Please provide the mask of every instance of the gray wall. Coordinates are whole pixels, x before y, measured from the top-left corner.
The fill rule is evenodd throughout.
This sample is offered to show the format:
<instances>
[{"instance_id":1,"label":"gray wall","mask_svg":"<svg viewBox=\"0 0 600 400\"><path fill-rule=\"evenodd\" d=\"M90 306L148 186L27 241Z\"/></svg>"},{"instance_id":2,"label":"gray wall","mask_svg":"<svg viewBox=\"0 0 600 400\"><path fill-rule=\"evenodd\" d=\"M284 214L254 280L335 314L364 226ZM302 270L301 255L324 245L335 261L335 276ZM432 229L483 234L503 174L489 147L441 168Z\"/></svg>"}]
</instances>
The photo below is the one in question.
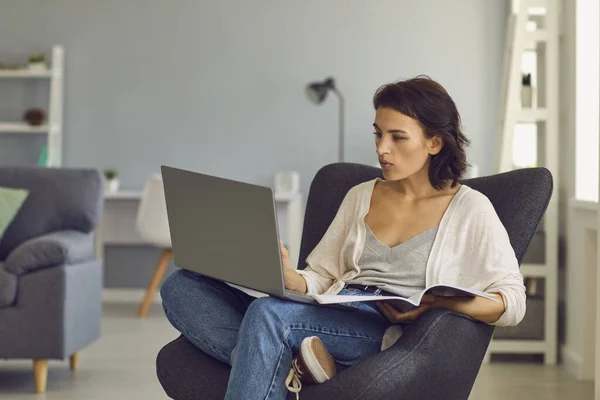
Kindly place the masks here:
<instances>
[{"instance_id":1,"label":"gray wall","mask_svg":"<svg viewBox=\"0 0 600 400\"><path fill-rule=\"evenodd\" d=\"M460 109L466 134L471 138L470 161L479 165L481 175L493 172L505 22L508 9L507 0L374 0L304 0L299 2L275 0L218 0L136 1L0 0L0 57L15 59L33 51L46 51L53 43L65 45L67 55L64 165L119 169L124 188L140 189L146 177L163 163L270 186L275 171L289 168L300 172L304 192L320 166L336 161L337 104L333 97L320 107L308 103L302 90L306 83L333 75L346 98L346 160L371 164L376 161L371 126L373 118L371 99L376 88L383 83L424 73L441 82L453 96ZM21 85L0 82L0 119L19 118L22 108L42 102L33 82ZM28 164L36 161L41 142L38 138L23 139L0 136L0 163L5 164ZM121 260L134 265L136 249L123 256L123 249L117 250L107 268ZM127 285L144 286L147 276L128 280ZM118 274L106 273L115 278L106 284L120 286Z\"/></svg>"}]
</instances>

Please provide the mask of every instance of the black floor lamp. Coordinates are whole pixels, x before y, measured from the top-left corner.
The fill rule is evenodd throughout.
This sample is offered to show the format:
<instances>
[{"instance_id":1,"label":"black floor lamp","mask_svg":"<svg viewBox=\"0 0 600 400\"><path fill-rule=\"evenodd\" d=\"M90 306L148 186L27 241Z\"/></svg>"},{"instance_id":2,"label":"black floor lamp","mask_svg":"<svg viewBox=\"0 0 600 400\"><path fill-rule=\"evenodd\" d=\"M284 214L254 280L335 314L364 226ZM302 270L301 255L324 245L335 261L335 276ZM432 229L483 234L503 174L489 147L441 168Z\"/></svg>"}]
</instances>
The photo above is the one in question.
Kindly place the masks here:
<instances>
[{"instance_id":1,"label":"black floor lamp","mask_svg":"<svg viewBox=\"0 0 600 400\"><path fill-rule=\"evenodd\" d=\"M334 78L329 78L322 82L314 82L307 85L306 90L308 96L311 101L316 104L321 104L327 96L327 94L330 90L337 95L339 102L339 123L338 146L338 162L344 162L344 99L339 90L335 86Z\"/></svg>"}]
</instances>

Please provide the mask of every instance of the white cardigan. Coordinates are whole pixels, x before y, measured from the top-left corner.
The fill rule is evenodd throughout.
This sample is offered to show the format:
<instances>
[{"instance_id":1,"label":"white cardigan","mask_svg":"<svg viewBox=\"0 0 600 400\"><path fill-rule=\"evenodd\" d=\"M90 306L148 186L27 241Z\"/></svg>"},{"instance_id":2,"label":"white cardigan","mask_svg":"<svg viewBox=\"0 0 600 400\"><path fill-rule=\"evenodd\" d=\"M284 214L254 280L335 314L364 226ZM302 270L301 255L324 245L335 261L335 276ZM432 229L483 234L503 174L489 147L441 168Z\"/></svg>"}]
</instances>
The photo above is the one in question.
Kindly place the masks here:
<instances>
[{"instance_id":1,"label":"white cardigan","mask_svg":"<svg viewBox=\"0 0 600 400\"><path fill-rule=\"evenodd\" d=\"M503 298L506 312L492 325L515 326L521 321L525 313L525 289L517 261L507 233L488 198L481 193L463 184L451 201L441 220L426 267L426 287L438 284L448 284L482 291L499 293ZM325 235L306 259L307 269L297 271L306 281L308 294L338 294L347 282L355 278L361 272L358 263L364 247L366 231L364 219L368 212L375 183L382 179L378 178L357 185L349 190ZM392 325L386 332L382 349L389 347L401 334L400 325Z\"/></svg>"}]
</instances>

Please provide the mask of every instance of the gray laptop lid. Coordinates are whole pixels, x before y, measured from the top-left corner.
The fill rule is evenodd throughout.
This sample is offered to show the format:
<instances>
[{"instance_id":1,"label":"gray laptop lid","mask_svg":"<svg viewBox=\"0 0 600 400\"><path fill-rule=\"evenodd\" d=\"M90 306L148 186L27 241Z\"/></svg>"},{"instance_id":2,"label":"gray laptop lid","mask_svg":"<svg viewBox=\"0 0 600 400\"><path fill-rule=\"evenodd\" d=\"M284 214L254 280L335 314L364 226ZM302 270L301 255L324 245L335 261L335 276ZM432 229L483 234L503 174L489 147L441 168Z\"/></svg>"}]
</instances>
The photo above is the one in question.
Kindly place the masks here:
<instances>
[{"instance_id":1,"label":"gray laptop lid","mask_svg":"<svg viewBox=\"0 0 600 400\"><path fill-rule=\"evenodd\" d=\"M236 181L165 166L161 166L175 266L196 272L224 281L277 296L284 296L284 288L275 205L271 188Z\"/></svg>"}]
</instances>

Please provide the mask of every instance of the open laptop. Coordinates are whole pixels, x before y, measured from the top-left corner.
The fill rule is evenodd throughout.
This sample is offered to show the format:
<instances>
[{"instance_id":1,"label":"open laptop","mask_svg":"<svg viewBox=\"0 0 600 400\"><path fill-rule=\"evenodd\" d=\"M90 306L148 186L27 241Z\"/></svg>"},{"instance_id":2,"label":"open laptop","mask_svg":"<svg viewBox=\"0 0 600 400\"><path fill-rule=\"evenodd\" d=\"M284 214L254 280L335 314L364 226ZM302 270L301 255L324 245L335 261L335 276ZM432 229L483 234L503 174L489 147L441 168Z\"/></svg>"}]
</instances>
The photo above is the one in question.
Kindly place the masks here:
<instances>
[{"instance_id":1,"label":"open laptop","mask_svg":"<svg viewBox=\"0 0 600 400\"><path fill-rule=\"evenodd\" d=\"M284 285L275 202L271 188L251 184L166 166L161 166L174 261L176 266L188 270L219 280L273 296L305 303L320 304L308 296L287 290ZM355 309L341 304L333 304L334 308Z\"/></svg>"}]
</instances>

